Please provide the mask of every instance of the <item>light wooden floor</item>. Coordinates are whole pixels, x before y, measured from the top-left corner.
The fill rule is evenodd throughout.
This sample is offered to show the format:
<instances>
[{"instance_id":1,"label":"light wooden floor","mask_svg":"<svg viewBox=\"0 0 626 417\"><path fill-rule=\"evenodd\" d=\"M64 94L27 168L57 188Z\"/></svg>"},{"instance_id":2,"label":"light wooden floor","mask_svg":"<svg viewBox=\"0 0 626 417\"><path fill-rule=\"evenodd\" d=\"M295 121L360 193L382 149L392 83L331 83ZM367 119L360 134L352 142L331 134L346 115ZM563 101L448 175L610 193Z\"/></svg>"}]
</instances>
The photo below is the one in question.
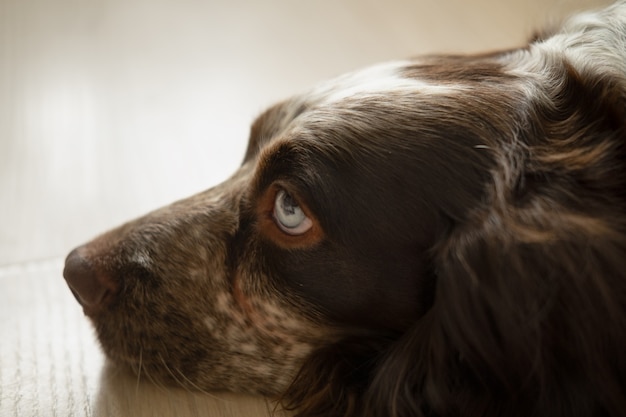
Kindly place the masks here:
<instances>
[{"instance_id":1,"label":"light wooden floor","mask_svg":"<svg viewBox=\"0 0 626 417\"><path fill-rule=\"evenodd\" d=\"M250 122L265 106L331 76L372 63L423 53L477 51L514 46L523 42L534 29L580 8L600 4L602 0L386 0L251 1L213 0L0 0L0 416L220 416L261 416L270 414L275 404L262 399L229 394L210 395L194 394L154 386L106 365L87 322L61 278L62 258L71 248L106 229L156 207L201 190L224 179L240 163Z\"/></svg>"}]
</instances>

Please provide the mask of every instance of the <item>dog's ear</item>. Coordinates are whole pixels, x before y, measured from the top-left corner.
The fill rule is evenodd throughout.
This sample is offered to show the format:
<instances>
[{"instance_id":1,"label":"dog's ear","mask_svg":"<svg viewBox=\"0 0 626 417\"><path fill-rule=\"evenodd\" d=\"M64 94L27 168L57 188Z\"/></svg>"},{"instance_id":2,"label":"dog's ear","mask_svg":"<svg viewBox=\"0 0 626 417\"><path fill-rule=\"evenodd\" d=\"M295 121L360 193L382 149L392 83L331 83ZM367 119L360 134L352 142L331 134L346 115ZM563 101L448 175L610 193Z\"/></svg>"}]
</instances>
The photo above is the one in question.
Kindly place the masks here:
<instances>
[{"instance_id":1,"label":"dog's ear","mask_svg":"<svg viewBox=\"0 0 626 417\"><path fill-rule=\"evenodd\" d=\"M622 235L597 219L576 214L544 213L551 221L536 227L523 226L508 219L491 217L472 233L462 231L449 239L436 253L437 287L433 308L400 340L392 347L378 367L369 390L369 410L388 408L387 416L456 415L472 416L585 415L623 415L626 408L625 382L626 362L624 351L626 344L626 243Z\"/></svg>"}]
</instances>

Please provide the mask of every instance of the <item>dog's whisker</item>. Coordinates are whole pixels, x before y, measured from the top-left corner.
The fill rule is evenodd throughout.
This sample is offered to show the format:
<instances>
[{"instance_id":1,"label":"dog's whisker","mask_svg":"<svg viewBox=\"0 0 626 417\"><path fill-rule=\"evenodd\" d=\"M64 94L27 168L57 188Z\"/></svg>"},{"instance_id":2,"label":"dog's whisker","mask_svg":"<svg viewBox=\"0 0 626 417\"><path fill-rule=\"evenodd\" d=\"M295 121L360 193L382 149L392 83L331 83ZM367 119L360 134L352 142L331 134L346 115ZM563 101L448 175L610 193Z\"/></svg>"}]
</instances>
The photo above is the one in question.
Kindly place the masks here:
<instances>
[{"instance_id":1,"label":"dog's whisker","mask_svg":"<svg viewBox=\"0 0 626 417\"><path fill-rule=\"evenodd\" d=\"M159 352L158 357L161 363L164 368L168 373L176 382L180 387L191 393L197 392L210 397L217 400L226 401L212 393L204 389L193 381L188 378L182 371L176 368L172 369L167 362Z\"/></svg>"},{"instance_id":2,"label":"dog's whisker","mask_svg":"<svg viewBox=\"0 0 626 417\"><path fill-rule=\"evenodd\" d=\"M136 396L138 395L141 378L142 373L143 357L143 349L142 347L139 351L139 357L138 364L136 372L136 379L135 390Z\"/></svg>"}]
</instances>

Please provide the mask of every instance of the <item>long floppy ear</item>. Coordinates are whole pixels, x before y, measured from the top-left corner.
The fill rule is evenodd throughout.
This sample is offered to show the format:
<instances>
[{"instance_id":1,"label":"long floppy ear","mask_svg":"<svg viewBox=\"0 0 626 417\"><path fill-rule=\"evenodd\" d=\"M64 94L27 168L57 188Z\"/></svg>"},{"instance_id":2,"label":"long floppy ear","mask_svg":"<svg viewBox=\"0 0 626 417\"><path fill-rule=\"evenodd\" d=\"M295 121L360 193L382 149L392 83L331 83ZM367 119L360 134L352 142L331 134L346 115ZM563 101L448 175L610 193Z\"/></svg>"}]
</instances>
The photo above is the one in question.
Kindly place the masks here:
<instances>
[{"instance_id":1,"label":"long floppy ear","mask_svg":"<svg viewBox=\"0 0 626 417\"><path fill-rule=\"evenodd\" d=\"M515 219L509 214L490 213L473 232L460 230L439 249L437 255L437 289L434 306L387 354L386 359L380 363L368 393L370 415L403 416L452 415L475 416L626 416L626 244L621 223L614 222L622 231L615 230L602 220L563 210L559 212L527 213Z\"/></svg>"}]
</instances>

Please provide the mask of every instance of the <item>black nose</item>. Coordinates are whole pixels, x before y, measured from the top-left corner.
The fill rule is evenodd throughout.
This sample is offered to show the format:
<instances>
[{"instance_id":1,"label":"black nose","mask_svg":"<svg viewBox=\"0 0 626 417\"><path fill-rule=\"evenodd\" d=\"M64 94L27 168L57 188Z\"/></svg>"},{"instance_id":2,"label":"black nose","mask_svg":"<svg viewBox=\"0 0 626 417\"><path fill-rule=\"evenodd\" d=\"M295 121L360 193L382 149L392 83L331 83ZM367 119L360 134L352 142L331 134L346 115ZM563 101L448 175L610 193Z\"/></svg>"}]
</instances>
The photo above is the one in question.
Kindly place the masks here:
<instances>
[{"instance_id":1,"label":"black nose","mask_svg":"<svg viewBox=\"0 0 626 417\"><path fill-rule=\"evenodd\" d=\"M112 300L118 289L118 284L105 273L95 266L91 260L86 256L84 248L80 247L71 252L66 259L63 275L70 289L83 308L85 314L89 315L98 312Z\"/></svg>"}]
</instances>

